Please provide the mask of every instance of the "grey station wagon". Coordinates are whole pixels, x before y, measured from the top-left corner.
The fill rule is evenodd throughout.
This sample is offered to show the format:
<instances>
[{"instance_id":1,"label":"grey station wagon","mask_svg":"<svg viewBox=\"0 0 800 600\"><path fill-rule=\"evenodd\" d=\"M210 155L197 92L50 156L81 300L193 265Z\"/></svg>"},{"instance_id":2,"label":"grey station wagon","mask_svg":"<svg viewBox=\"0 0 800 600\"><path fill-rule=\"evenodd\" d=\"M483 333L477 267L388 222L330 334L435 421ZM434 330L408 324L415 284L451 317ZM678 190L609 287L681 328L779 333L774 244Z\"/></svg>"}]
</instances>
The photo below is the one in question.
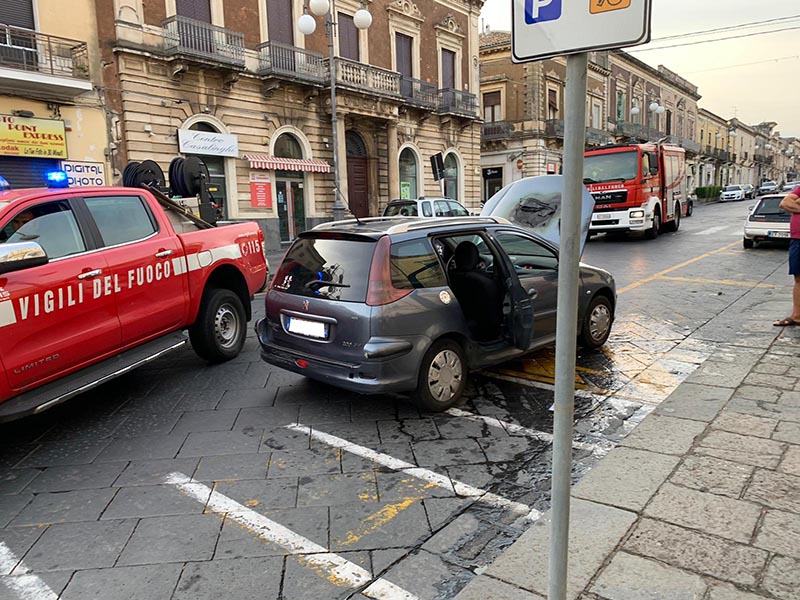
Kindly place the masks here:
<instances>
[{"instance_id":1,"label":"grey station wagon","mask_svg":"<svg viewBox=\"0 0 800 600\"><path fill-rule=\"evenodd\" d=\"M301 234L291 246L275 274L266 297L266 317L256 324L262 358L267 362L332 385L361 393L414 392L419 405L434 412L444 410L458 402L469 371L500 363L555 341L558 247L498 216L430 219L379 218L327 223ZM580 343L594 349L607 340L613 320L616 297L614 280L607 271L582 264L579 312Z\"/></svg>"}]
</instances>

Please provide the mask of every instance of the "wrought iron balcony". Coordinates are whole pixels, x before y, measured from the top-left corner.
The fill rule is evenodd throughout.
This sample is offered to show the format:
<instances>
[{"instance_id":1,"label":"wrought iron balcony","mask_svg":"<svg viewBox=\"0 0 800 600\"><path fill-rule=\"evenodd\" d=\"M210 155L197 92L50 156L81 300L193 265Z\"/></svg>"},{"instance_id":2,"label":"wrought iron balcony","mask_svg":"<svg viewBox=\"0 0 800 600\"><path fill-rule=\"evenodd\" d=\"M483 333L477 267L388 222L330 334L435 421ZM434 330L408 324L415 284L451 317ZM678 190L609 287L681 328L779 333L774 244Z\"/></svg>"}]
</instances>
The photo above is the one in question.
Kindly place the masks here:
<instances>
[{"instance_id":1,"label":"wrought iron balcony","mask_svg":"<svg viewBox=\"0 0 800 600\"><path fill-rule=\"evenodd\" d=\"M340 57L335 59L336 84L364 93L401 98L400 87L401 75L396 72L365 64ZM326 69L328 64L328 59L325 59Z\"/></svg>"},{"instance_id":2,"label":"wrought iron balcony","mask_svg":"<svg viewBox=\"0 0 800 600\"><path fill-rule=\"evenodd\" d=\"M510 137L514 131L514 127L512 123L507 121L498 121L494 122L487 122L482 124L481 128L482 140L486 141L502 139Z\"/></svg>"},{"instance_id":3,"label":"wrought iron balcony","mask_svg":"<svg viewBox=\"0 0 800 600\"><path fill-rule=\"evenodd\" d=\"M585 127L585 145L592 146L602 145L611 142L611 134L605 130L589 127ZM564 121L559 119L553 119L545 121L545 137L563 139L564 137Z\"/></svg>"},{"instance_id":4,"label":"wrought iron balcony","mask_svg":"<svg viewBox=\"0 0 800 600\"><path fill-rule=\"evenodd\" d=\"M545 137L563 139L564 135L564 121L560 119L550 119L545 122Z\"/></svg>"},{"instance_id":5,"label":"wrought iron balcony","mask_svg":"<svg viewBox=\"0 0 800 600\"><path fill-rule=\"evenodd\" d=\"M680 146L684 148L687 152L695 154L699 154L702 150L701 144L693 140L679 136L673 135L668 135L668 143Z\"/></svg>"},{"instance_id":6,"label":"wrought iron balcony","mask_svg":"<svg viewBox=\"0 0 800 600\"><path fill-rule=\"evenodd\" d=\"M196 60L228 67L243 69L245 65L245 57L244 34L200 21L181 16L175 16L163 21L164 50L167 55Z\"/></svg>"},{"instance_id":7,"label":"wrought iron balcony","mask_svg":"<svg viewBox=\"0 0 800 600\"><path fill-rule=\"evenodd\" d=\"M757 163L768 164L772 164L773 160L773 156L768 154L755 153L754 159Z\"/></svg>"},{"instance_id":8,"label":"wrought iron balcony","mask_svg":"<svg viewBox=\"0 0 800 600\"><path fill-rule=\"evenodd\" d=\"M70 95L76 95L91 90L87 45L85 42L39 33L31 30L0 24L0 70L4 70L0 77L0 88L10 88ZM28 74L35 74L41 77L33 77Z\"/></svg>"},{"instance_id":9,"label":"wrought iron balcony","mask_svg":"<svg viewBox=\"0 0 800 600\"><path fill-rule=\"evenodd\" d=\"M644 125L623 121L617 122L616 134L630 137L643 142L655 142L665 137L665 133L657 129Z\"/></svg>"},{"instance_id":10,"label":"wrought iron balcony","mask_svg":"<svg viewBox=\"0 0 800 600\"><path fill-rule=\"evenodd\" d=\"M476 95L455 89L438 89L438 103L437 112L444 114L452 114L470 117L477 117L477 99Z\"/></svg>"},{"instance_id":11,"label":"wrought iron balcony","mask_svg":"<svg viewBox=\"0 0 800 600\"><path fill-rule=\"evenodd\" d=\"M434 109L437 105L437 88L435 84L408 77L402 76L400 82L400 88L401 94L408 104L410 104L426 108Z\"/></svg>"},{"instance_id":12,"label":"wrought iron balcony","mask_svg":"<svg viewBox=\"0 0 800 600\"><path fill-rule=\"evenodd\" d=\"M258 46L259 58L259 75L264 76L275 76L290 79L320 83L328 79L329 75L326 69L327 64L322 54L274 41L268 41Z\"/></svg>"}]
</instances>

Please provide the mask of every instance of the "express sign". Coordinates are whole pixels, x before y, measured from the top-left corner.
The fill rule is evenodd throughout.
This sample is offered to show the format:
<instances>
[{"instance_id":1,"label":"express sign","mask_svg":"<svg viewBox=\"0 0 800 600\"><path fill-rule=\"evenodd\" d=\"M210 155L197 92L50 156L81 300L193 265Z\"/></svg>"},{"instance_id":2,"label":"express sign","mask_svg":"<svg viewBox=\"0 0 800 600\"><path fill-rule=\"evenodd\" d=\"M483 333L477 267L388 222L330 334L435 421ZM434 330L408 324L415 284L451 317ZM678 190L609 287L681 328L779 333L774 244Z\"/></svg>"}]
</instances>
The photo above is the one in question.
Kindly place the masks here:
<instances>
[{"instance_id":1,"label":"express sign","mask_svg":"<svg viewBox=\"0 0 800 600\"><path fill-rule=\"evenodd\" d=\"M547 58L559 55L632 46L648 42L650 38L651 0L512 0L512 58L516 63Z\"/></svg>"}]
</instances>

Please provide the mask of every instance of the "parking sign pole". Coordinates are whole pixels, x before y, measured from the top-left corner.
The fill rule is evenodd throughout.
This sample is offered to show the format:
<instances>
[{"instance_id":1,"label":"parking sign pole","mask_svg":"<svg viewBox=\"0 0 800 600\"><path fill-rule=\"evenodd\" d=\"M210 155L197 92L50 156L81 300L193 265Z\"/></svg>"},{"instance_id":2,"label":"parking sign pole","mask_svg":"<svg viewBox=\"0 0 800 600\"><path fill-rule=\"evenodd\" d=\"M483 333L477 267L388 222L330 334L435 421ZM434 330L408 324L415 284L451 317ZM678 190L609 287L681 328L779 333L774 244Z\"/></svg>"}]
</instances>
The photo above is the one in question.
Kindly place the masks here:
<instances>
[{"instance_id":1,"label":"parking sign pole","mask_svg":"<svg viewBox=\"0 0 800 600\"><path fill-rule=\"evenodd\" d=\"M554 436L552 466L551 507L551 529L549 563L549 600L565 600L567 576L573 426L579 283L579 267L581 240L582 178L584 156L588 53L568 56L565 102L564 153L563 157L564 183L561 211L557 310Z\"/></svg>"}]
</instances>

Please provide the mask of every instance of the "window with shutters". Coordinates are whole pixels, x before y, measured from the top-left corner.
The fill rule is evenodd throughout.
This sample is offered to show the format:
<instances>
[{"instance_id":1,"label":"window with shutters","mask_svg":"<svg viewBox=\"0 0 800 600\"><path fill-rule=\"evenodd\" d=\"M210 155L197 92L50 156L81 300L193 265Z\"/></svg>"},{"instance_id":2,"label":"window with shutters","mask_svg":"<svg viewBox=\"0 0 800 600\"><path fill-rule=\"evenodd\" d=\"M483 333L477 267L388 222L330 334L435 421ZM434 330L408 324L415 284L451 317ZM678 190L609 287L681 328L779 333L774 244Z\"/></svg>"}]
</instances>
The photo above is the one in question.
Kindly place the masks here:
<instances>
[{"instance_id":1,"label":"window with shutters","mask_svg":"<svg viewBox=\"0 0 800 600\"><path fill-rule=\"evenodd\" d=\"M454 51L444 48L441 49L441 76L442 78L440 88L443 89L456 89L455 77L456 55Z\"/></svg>"},{"instance_id":2,"label":"window with shutters","mask_svg":"<svg viewBox=\"0 0 800 600\"><path fill-rule=\"evenodd\" d=\"M548 119L559 119L559 109L558 90L553 88L548 88L547 93L547 109Z\"/></svg>"},{"instance_id":3,"label":"window with shutters","mask_svg":"<svg viewBox=\"0 0 800 600\"><path fill-rule=\"evenodd\" d=\"M501 109L501 91L491 91L483 94L484 120L486 122L494 122L502 120Z\"/></svg>"},{"instance_id":4,"label":"window with shutters","mask_svg":"<svg viewBox=\"0 0 800 600\"><path fill-rule=\"evenodd\" d=\"M211 13L210 0L176 0L176 14L185 17L211 24Z\"/></svg>"},{"instance_id":5,"label":"window with shutters","mask_svg":"<svg viewBox=\"0 0 800 600\"><path fill-rule=\"evenodd\" d=\"M411 36L398 32L395 35L396 69L403 77L413 78L413 39Z\"/></svg>"},{"instance_id":6,"label":"window with shutters","mask_svg":"<svg viewBox=\"0 0 800 600\"><path fill-rule=\"evenodd\" d=\"M0 24L29 29L35 29L35 25L33 5L33 0L2 0L0 3Z\"/></svg>"},{"instance_id":7,"label":"window with shutters","mask_svg":"<svg viewBox=\"0 0 800 600\"><path fill-rule=\"evenodd\" d=\"M293 31L294 27L292 15L292 0L266 0L267 10L267 27L268 39L272 42L278 42L290 45L294 45Z\"/></svg>"},{"instance_id":8,"label":"window with shutters","mask_svg":"<svg viewBox=\"0 0 800 600\"><path fill-rule=\"evenodd\" d=\"M338 27L339 55L344 58L350 59L356 61L360 61L359 31L355 25L353 16L340 12L338 14Z\"/></svg>"}]
</instances>

